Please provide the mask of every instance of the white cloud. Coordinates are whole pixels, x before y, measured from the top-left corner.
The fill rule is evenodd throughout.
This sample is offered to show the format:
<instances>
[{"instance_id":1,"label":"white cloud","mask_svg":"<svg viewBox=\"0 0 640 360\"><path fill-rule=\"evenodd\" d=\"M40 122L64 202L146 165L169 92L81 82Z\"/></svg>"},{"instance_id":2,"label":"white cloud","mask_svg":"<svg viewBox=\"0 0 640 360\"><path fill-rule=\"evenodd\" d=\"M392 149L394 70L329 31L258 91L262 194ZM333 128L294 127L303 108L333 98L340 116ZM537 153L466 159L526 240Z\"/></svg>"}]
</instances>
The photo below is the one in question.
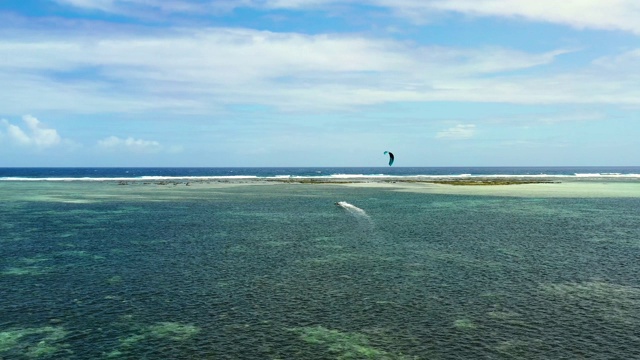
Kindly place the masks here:
<instances>
[{"instance_id":1,"label":"white cloud","mask_svg":"<svg viewBox=\"0 0 640 360\"><path fill-rule=\"evenodd\" d=\"M234 8L245 7L269 9L303 9L328 7L336 5L345 6L369 5L388 9L399 15L419 21L432 19L442 12L455 12L473 16L486 16L527 19L525 20L562 24L581 29L586 28L627 31L640 35L640 3L636 0L566 0L559 2L555 0L386 0L220 0L213 1L186 0L56 0L60 3L87 9L143 16L152 11L163 13L215 13L223 9L230 10Z\"/></svg>"},{"instance_id":2,"label":"white cloud","mask_svg":"<svg viewBox=\"0 0 640 360\"><path fill-rule=\"evenodd\" d=\"M185 112L207 112L230 104L255 103L289 109L337 108L346 106L401 101L501 101L505 102L536 101L536 93L531 96L529 89L537 89L524 79L499 79L500 72L512 72L552 64L558 56L567 51L562 49L540 53L530 53L497 47L470 49L417 45L403 42L352 35L308 35L293 33L278 33L245 29L210 28L201 30L177 29L160 34L134 35L126 38L115 35L68 35L59 38L0 41L0 82L13 84L11 90L0 90L0 107L9 112L36 105L38 110L59 110L79 112L171 110ZM591 101L583 94L570 93L558 97L546 87L542 94L549 99ZM33 105L34 89L38 89L38 103Z\"/></svg>"},{"instance_id":3,"label":"white cloud","mask_svg":"<svg viewBox=\"0 0 640 360\"><path fill-rule=\"evenodd\" d=\"M481 16L515 18L566 25L581 29L585 28L626 31L640 35L640 3L636 0L565 0L560 2L556 0L408 0L366 0L362 1L336 0L277 0L255 1L238 0L238 7L247 5L294 9L327 6L337 4L365 4L389 9L400 15L420 22L433 19L443 12L455 12L473 16Z\"/></svg>"},{"instance_id":4,"label":"white cloud","mask_svg":"<svg viewBox=\"0 0 640 360\"><path fill-rule=\"evenodd\" d=\"M455 126L441 131L436 134L436 138L443 139L449 139L456 140L467 139L472 138L475 134L475 130L476 126L473 124L459 124Z\"/></svg>"},{"instance_id":5,"label":"white cloud","mask_svg":"<svg viewBox=\"0 0 640 360\"><path fill-rule=\"evenodd\" d=\"M5 126L7 133L7 137L13 142L22 146L31 146L39 149L48 148L60 144L62 140L56 129L48 128L36 118L30 115L25 115L22 119L25 125L25 129L10 123L7 119L2 119L1 123Z\"/></svg>"},{"instance_id":6,"label":"white cloud","mask_svg":"<svg viewBox=\"0 0 640 360\"><path fill-rule=\"evenodd\" d=\"M244 0L213 0L207 1L195 0L54 0L59 4L71 6L88 10L121 14L130 16L145 17L153 16L154 12L162 14L181 13L189 13L209 14L225 13L239 7L250 6L263 6L260 1Z\"/></svg>"},{"instance_id":7,"label":"white cloud","mask_svg":"<svg viewBox=\"0 0 640 360\"><path fill-rule=\"evenodd\" d=\"M161 151L162 147L159 142L140 139L136 139L132 137L124 138L120 138L115 136L111 136L98 141L98 146L103 149L118 151L129 151L147 153L153 153Z\"/></svg>"},{"instance_id":8,"label":"white cloud","mask_svg":"<svg viewBox=\"0 0 640 360\"><path fill-rule=\"evenodd\" d=\"M116 11L117 7L116 6L117 0L53 0L59 3L81 8L96 10L107 12L112 12Z\"/></svg>"},{"instance_id":9,"label":"white cloud","mask_svg":"<svg viewBox=\"0 0 640 360\"><path fill-rule=\"evenodd\" d=\"M379 2L392 7L405 7L416 10L433 8L439 10L459 12L472 15L483 16L513 17L522 18L529 20L563 24L578 28L588 28L627 31L640 34L640 2L633 0L567 0L559 2L555 0L440 0L425 1L421 6L421 1L411 0L379 0Z\"/></svg>"},{"instance_id":10,"label":"white cloud","mask_svg":"<svg viewBox=\"0 0 640 360\"><path fill-rule=\"evenodd\" d=\"M640 49L635 49L611 56L602 57L594 60L593 64L607 71L614 71L621 68L629 71L640 72Z\"/></svg>"}]
</instances>

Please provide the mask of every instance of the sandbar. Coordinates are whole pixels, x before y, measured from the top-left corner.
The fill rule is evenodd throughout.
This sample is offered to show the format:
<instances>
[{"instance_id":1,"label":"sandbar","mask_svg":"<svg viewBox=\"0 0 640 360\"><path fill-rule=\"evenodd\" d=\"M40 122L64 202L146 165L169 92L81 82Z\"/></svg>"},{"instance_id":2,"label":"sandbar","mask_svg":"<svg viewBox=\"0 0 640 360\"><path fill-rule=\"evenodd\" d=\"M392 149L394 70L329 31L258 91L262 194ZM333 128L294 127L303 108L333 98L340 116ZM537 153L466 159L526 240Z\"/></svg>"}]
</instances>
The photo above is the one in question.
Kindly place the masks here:
<instances>
[{"instance_id":1,"label":"sandbar","mask_svg":"<svg viewBox=\"0 0 640 360\"><path fill-rule=\"evenodd\" d=\"M528 197L554 198L558 197L603 198L640 198L640 181L602 180L559 180L555 179L541 180L501 179L500 183L490 179L483 183L477 179L473 182L455 181L441 181L407 182L403 181L387 182L356 182L340 185L356 187L372 187L389 188L395 191L405 192L462 195L493 196Z\"/></svg>"},{"instance_id":2,"label":"sandbar","mask_svg":"<svg viewBox=\"0 0 640 360\"><path fill-rule=\"evenodd\" d=\"M245 179L205 180L186 182L178 182L174 181L151 183L157 185L185 185L197 187L220 187L250 185L296 185L305 186L322 185L388 189L403 192L443 194L489 196L534 197L584 197L640 198L640 179L577 179L568 177L564 178L528 178L516 177L484 178L480 177L468 179L449 178L431 179L419 179L402 177L394 178L363 177L355 179L299 178L263 178ZM135 180L124 184L136 184Z\"/></svg>"}]
</instances>

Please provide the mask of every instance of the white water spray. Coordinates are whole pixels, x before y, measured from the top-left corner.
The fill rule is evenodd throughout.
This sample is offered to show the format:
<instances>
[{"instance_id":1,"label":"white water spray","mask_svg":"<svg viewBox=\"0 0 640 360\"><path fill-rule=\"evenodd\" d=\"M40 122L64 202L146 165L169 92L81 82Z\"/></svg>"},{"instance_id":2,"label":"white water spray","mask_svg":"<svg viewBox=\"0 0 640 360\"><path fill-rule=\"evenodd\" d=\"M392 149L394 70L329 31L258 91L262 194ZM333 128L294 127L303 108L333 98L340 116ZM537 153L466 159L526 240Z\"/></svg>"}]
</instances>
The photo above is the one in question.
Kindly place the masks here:
<instances>
[{"instance_id":1,"label":"white water spray","mask_svg":"<svg viewBox=\"0 0 640 360\"><path fill-rule=\"evenodd\" d=\"M345 201L338 201L340 202L336 202L336 204L349 212L354 215L362 217L369 218L369 216L364 210Z\"/></svg>"}]
</instances>

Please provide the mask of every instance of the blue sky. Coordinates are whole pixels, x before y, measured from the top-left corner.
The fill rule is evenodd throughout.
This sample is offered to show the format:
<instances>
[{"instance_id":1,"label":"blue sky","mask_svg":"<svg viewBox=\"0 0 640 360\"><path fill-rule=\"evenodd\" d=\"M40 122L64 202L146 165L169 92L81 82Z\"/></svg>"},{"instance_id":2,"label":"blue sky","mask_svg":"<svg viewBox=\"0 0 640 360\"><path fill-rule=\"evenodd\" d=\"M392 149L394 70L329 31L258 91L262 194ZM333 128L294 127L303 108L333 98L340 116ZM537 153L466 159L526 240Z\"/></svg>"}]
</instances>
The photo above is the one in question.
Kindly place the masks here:
<instances>
[{"instance_id":1,"label":"blue sky","mask_svg":"<svg viewBox=\"0 0 640 360\"><path fill-rule=\"evenodd\" d=\"M0 166L386 166L385 149L396 153L396 166L501 166L640 165L640 1L630 0L364 0L0 0Z\"/></svg>"}]
</instances>

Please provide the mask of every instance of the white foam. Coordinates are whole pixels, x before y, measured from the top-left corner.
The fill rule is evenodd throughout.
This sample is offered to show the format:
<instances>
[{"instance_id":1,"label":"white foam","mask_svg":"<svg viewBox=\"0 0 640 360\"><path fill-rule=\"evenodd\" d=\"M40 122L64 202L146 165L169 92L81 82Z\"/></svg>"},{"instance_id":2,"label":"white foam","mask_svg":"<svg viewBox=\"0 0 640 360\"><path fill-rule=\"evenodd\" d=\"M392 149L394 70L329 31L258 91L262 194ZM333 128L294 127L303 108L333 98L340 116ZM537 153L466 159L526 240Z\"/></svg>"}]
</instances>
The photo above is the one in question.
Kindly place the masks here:
<instances>
[{"instance_id":1,"label":"white foam","mask_svg":"<svg viewBox=\"0 0 640 360\"><path fill-rule=\"evenodd\" d=\"M368 217L368 215L364 210L345 201L340 201L336 203L336 204L341 207L354 214L363 216Z\"/></svg>"},{"instance_id":2,"label":"white foam","mask_svg":"<svg viewBox=\"0 0 640 360\"><path fill-rule=\"evenodd\" d=\"M588 178L640 178L640 174L628 173L630 174L614 173L575 173L576 178L577 177Z\"/></svg>"},{"instance_id":3,"label":"white foam","mask_svg":"<svg viewBox=\"0 0 640 360\"><path fill-rule=\"evenodd\" d=\"M426 174L410 175L364 174L338 174L309 176L301 175L279 175L267 176L245 175L215 176L150 176L128 177L45 177L41 178L33 177L0 177L0 181L39 181L62 182L82 181L87 182L120 181L200 181L239 180L270 180L297 179L310 180L317 179L338 180L357 180L364 181L369 180L373 181L380 180L384 181L409 179L414 180L437 180L463 178L467 179L480 178L486 178L543 179L615 179L640 179L640 173L620 173L587 173L561 174L489 174L477 175L466 173L461 174L433 175Z\"/></svg>"},{"instance_id":4,"label":"white foam","mask_svg":"<svg viewBox=\"0 0 640 360\"><path fill-rule=\"evenodd\" d=\"M75 177L38 178L20 177L4 177L0 178L0 181L47 181L54 182L58 181L62 182L75 181L85 181L83 182L92 181L98 182L105 181L159 181L182 180L233 180L256 179L259 177L255 176L142 176L140 177Z\"/></svg>"}]
</instances>

